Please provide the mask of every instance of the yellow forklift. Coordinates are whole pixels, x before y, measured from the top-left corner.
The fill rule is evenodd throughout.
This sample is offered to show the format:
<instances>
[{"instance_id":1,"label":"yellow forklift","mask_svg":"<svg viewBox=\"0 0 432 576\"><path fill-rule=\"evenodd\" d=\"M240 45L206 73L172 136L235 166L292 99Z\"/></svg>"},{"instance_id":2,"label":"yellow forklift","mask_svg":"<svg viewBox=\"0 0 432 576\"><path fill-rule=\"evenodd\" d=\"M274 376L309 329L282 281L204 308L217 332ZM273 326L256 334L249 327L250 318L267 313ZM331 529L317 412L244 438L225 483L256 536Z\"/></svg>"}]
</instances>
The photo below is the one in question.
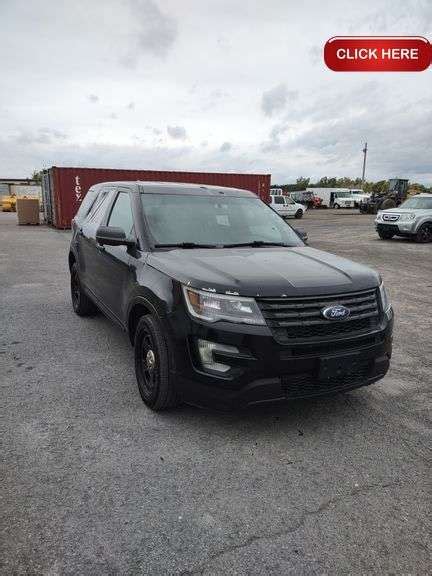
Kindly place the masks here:
<instances>
[{"instance_id":1,"label":"yellow forklift","mask_svg":"<svg viewBox=\"0 0 432 576\"><path fill-rule=\"evenodd\" d=\"M1 208L3 212L16 212L16 195L13 191L7 196L3 196L1 202Z\"/></svg>"}]
</instances>

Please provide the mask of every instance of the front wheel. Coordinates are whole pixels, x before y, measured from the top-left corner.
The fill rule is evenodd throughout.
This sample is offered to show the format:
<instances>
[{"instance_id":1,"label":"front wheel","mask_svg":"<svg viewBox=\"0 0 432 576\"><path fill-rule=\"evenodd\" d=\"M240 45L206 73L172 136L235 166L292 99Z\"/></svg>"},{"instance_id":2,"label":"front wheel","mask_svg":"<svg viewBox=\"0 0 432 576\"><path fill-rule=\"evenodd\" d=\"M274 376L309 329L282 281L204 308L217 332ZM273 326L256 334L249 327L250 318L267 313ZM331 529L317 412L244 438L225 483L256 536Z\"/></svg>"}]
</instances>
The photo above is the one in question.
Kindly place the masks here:
<instances>
[{"instance_id":1,"label":"front wheel","mask_svg":"<svg viewBox=\"0 0 432 576\"><path fill-rule=\"evenodd\" d=\"M341 208L340 207L340 205L336 203L335 205L334 203L334 208L337 209Z\"/></svg>"},{"instance_id":2,"label":"front wheel","mask_svg":"<svg viewBox=\"0 0 432 576\"><path fill-rule=\"evenodd\" d=\"M378 233L379 237L383 240L389 240L393 238L394 234L393 232L389 231L379 230Z\"/></svg>"},{"instance_id":3,"label":"front wheel","mask_svg":"<svg viewBox=\"0 0 432 576\"><path fill-rule=\"evenodd\" d=\"M432 241L432 223L425 223L420 227L415 236L415 241L419 243L427 243Z\"/></svg>"},{"instance_id":4,"label":"front wheel","mask_svg":"<svg viewBox=\"0 0 432 576\"><path fill-rule=\"evenodd\" d=\"M177 405L179 401L174 389L172 375L171 376L172 366L171 351L160 322L154 316L146 315L140 319L136 330L134 343L135 353L135 371L140 394L145 404L154 411L160 411Z\"/></svg>"},{"instance_id":5,"label":"front wheel","mask_svg":"<svg viewBox=\"0 0 432 576\"><path fill-rule=\"evenodd\" d=\"M297 219L301 219L303 215L303 211L300 209L299 208L295 214L295 218Z\"/></svg>"}]
</instances>

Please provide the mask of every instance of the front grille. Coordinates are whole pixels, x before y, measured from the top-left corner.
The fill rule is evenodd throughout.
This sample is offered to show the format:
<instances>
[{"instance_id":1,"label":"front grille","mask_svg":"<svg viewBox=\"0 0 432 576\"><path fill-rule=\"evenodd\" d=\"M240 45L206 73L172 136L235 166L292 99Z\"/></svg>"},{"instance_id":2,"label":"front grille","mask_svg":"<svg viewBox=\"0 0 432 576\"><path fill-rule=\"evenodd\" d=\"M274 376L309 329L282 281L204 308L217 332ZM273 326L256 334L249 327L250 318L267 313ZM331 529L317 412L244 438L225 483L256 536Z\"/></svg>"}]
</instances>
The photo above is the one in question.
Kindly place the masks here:
<instances>
[{"instance_id":1,"label":"front grille","mask_svg":"<svg viewBox=\"0 0 432 576\"><path fill-rule=\"evenodd\" d=\"M384 213L382 216L383 221L387 221L394 222L398 220L399 220L400 216L399 214L389 213Z\"/></svg>"},{"instance_id":2,"label":"front grille","mask_svg":"<svg viewBox=\"0 0 432 576\"><path fill-rule=\"evenodd\" d=\"M370 336L352 338L344 340L326 342L326 343L303 344L300 346L294 346L287 349L285 353L283 351L280 355L281 359L285 360L294 357L307 356L328 355L340 351L358 350L370 347L382 343L384 339L383 333L378 333L378 334Z\"/></svg>"},{"instance_id":3,"label":"front grille","mask_svg":"<svg viewBox=\"0 0 432 576\"><path fill-rule=\"evenodd\" d=\"M349 374L328 379L319 380L313 373L306 373L284 376L281 377L281 385L283 393L287 399L292 399L332 393L349 389L366 384L371 372L372 364L370 360L361 360L351 366Z\"/></svg>"},{"instance_id":4,"label":"front grille","mask_svg":"<svg viewBox=\"0 0 432 576\"><path fill-rule=\"evenodd\" d=\"M283 343L287 343L298 340L319 339L326 339L345 335L366 333L377 327L379 322L379 309L377 295L377 291L374 289L365 291L338 295L295 298L259 298L257 302L269 328L277 341ZM347 319L339 321L329 320L322 316L322 308L339 304L350 309L350 315Z\"/></svg>"}]
</instances>

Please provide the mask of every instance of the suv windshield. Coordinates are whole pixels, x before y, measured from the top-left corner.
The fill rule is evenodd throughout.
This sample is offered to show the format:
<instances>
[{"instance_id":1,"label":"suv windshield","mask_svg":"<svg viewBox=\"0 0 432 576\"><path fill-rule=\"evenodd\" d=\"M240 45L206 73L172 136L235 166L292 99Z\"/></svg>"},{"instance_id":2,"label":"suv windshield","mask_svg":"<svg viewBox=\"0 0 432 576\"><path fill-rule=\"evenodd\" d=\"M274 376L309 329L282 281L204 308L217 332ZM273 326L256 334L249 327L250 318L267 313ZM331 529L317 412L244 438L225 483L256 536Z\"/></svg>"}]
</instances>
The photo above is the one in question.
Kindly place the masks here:
<instances>
[{"instance_id":1,"label":"suv windshield","mask_svg":"<svg viewBox=\"0 0 432 576\"><path fill-rule=\"evenodd\" d=\"M413 197L401 204L400 208L432 210L432 197Z\"/></svg>"},{"instance_id":2,"label":"suv windshield","mask_svg":"<svg viewBox=\"0 0 432 576\"><path fill-rule=\"evenodd\" d=\"M214 246L257 243L263 245L267 243L280 244L291 246L302 246L303 242L288 224L278 215L258 198L248 197L177 195L142 193L141 198L144 213L155 245L173 245L184 244L187 248L201 245Z\"/></svg>"}]
</instances>

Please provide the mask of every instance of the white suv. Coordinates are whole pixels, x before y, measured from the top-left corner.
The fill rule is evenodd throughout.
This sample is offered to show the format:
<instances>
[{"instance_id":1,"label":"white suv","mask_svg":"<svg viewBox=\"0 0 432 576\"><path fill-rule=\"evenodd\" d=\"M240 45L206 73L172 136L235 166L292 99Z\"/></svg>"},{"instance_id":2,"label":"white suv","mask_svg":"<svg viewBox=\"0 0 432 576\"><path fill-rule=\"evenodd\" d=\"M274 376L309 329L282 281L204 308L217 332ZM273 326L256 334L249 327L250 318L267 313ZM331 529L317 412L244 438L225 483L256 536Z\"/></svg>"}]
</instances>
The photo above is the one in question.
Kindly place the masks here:
<instances>
[{"instance_id":1,"label":"white suv","mask_svg":"<svg viewBox=\"0 0 432 576\"><path fill-rule=\"evenodd\" d=\"M271 200L270 205L278 214L284 218L293 217L300 219L303 215L307 208L304 205L297 203L288 196L278 195L271 195L270 198Z\"/></svg>"}]
</instances>

